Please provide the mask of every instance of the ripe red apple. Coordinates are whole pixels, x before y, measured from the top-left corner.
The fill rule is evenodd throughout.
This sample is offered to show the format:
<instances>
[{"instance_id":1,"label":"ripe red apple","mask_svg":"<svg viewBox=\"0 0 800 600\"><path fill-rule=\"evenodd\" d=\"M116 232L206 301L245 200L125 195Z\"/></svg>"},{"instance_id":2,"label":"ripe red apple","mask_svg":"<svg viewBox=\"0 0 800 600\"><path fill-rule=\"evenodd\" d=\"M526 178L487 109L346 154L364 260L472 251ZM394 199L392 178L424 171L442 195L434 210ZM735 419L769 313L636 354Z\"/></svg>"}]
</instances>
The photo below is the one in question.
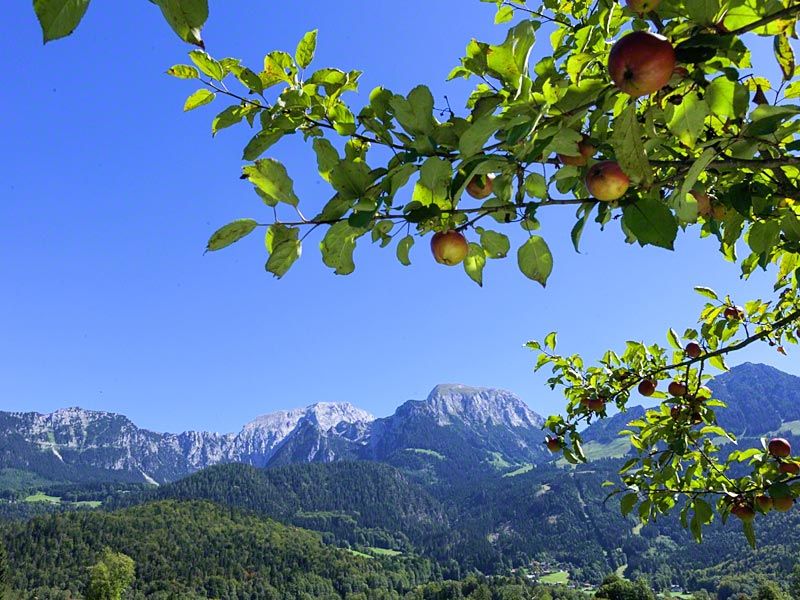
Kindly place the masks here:
<instances>
[{"instance_id":1,"label":"ripe red apple","mask_svg":"<svg viewBox=\"0 0 800 600\"><path fill-rule=\"evenodd\" d=\"M556 437L547 436L545 439L546 446L550 452L555 453L560 452L562 448L562 443L560 439Z\"/></svg>"},{"instance_id":2,"label":"ripe red apple","mask_svg":"<svg viewBox=\"0 0 800 600\"><path fill-rule=\"evenodd\" d=\"M656 9L660 3L660 0L627 0L627 7L634 12L640 14L644 14L656 10Z\"/></svg>"},{"instance_id":3,"label":"ripe red apple","mask_svg":"<svg viewBox=\"0 0 800 600\"><path fill-rule=\"evenodd\" d=\"M605 405L605 400L602 398L590 398L587 403L587 407L591 410L595 412L601 412Z\"/></svg>"},{"instance_id":4,"label":"ripe red apple","mask_svg":"<svg viewBox=\"0 0 800 600\"><path fill-rule=\"evenodd\" d=\"M585 180L585 184L590 194L598 200L605 201L612 201L621 198L627 191L630 185L630 179L623 171L617 162L613 161L602 161L595 164L588 170Z\"/></svg>"},{"instance_id":5,"label":"ripe red apple","mask_svg":"<svg viewBox=\"0 0 800 600\"><path fill-rule=\"evenodd\" d=\"M793 507L794 503L794 499L788 495L784 497L776 498L773 499L773 505L775 510L779 512L785 512L789 510Z\"/></svg>"},{"instance_id":6,"label":"ripe red apple","mask_svg":"<svg viewBox=\"0 0 800 600\"><path fill-rule=\"evenodd\" d=\"M796 475L800 474L800 464L793 462L781 462L779 466L779 471L784 474L792 475Z\"/></svg>"},{"instance_id":7,"label":"ripe red apple","mask_svg":"<svg viewBox=\"0 0 800 600\"><path fill-rule=\"evenodd\" d=\"M768 496L764 495L760 495L755 497L755 502L757 506L761 511L765 513L770 511L773 507L774 502L772 498Z\"/></svg>"},{"instance_id":8,"label":"ripe red apple","mask_svg":"<svg viewBox=\"0 0 800 600\"><path fill-rule=\"evenodd\" d=\"M744 521L748 522L753 520L755 516L755 512L752 506L748 504L736 504L731 508L731 513L740 519Z\"/></svg>"},{"instance_id":9,"label":"ripe red apple","mask_svg":"<svg viewBox=\"0 0 800 600\"><path fill-rule=\"evenodd\" d=\"M791 456L791 444L785 438L773 438L768 443L768 451L770 455L776 458L785 458Z\"/></svg>"},{"instance_id":10,"label":"ripe red apple","mask_svg":"<svg viewBox=\"0 0 800 600\"><path fill-rule=\"evenodd\" d=\"M653 395L656 391L657 383L650 379L643 379L638 386L638 390L641 395L648 397Z\"/></svg>"},{"instance_id":11,"label":"ripe red apple","mask_svg":"<svg viewBox=\"0 0 800 600\"><path fill-rule=\"evenodd\" d=\"M690 342L685 348L685 353L689 358L695 359L699 357L702 353L702 349L700 345L694 342Z\"/></svg>"},{"instance_id":12,"label":"ripe red apple","mask_svg":"<svg viewBox=\"0 0 800 600\"><path fill-rule=\"evenodd\" d=\"M584 166L588 163L588 159L592 157L596 151L596 149L585 135L582 140L576 144L577 154L575 155L571 155L559 154L557 155L562 164L572 166Z\"/></svg>"},{"instance_id":13,"label":"ripe red apple","mask_svg":"<svg viewBox=\"0 0 800 600\"><path fill-rule=\"evenodd\" d=\"M680 419L682 415L682 411L680 406L679 405L675 405L671 407L670 411L670 415L673 420L678 420Z\"/></svg>"},{"instance_id":14,"label":"ripe red apple","mask_svg":"<svg viewBox=\"0 0 800 600\"><path fill-rule=\"evenodd\" d=\"M623 37L615 43L610 52L608 63L608 70L615 85L622 91L634 97L649 95L659 90L669 82L676 65L675 51L671 43L662 36L644 31L635 31Z\"/></svg>"},{"instance_id":15,"label":"ripe red apple","mask_svg":"<svg viewBox=\"0 0 800 600\"><path fill-rule=\"evenodd\" d=\"M468 254L468 244L463 234L453 230L445 232L439 232L435 233L431 241L431 248L435 259L438 263L452 266L461 263Z\"/></svg>"},{"instance_id":16,"label":"ripe red apple","mask_svg":"<svg viewBox=\"0 0 800 600\"><path fill-rule=\"evenodd\" d=\"M687 391L686 386L682 383L678 381L672 381L668 387L668 393L675 397L682 397L686 395Z\"/></svg>"},{"instance_id":17,"label":"ripe red apple","mask_svg":"<svg viewBox=\"0 0 800 600\"><path fill-rule=\"evenodd\" d=\"M467 194L476 199L486 199L493 191L493 183L495 176L494 174L486 174L484 175L477 175L473 176L466 187Z\"/></svg>"},{"instance_id":18,"label":"ripe red apple","mask_svg":"<svg viewBox=\"0 0 800 600\"><path fill-rule=\"evenodd\" d=\"M729 320L742 320L744 317L744 311L741 307L737 306L727 306L724 312L724 317Z\"/></svg>"}]
</instances>

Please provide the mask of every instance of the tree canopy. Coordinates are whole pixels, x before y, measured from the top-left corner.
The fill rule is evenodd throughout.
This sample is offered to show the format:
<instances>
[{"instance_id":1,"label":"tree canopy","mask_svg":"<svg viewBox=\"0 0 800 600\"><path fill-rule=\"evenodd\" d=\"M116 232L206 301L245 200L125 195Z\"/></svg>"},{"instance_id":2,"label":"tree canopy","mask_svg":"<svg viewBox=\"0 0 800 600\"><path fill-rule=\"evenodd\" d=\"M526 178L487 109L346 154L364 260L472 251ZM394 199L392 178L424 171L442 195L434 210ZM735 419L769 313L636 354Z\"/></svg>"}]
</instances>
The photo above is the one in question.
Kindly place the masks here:
<instances>
[{"instance_id":1,"label":"tree canopy","mask_svg":"<svg viewBox=\"0 0 800 600\"><path fill-rule=\"evenodd\" d=\"M513 251L522 275L544 286L555 265L546 239L537 233L539 210L575 210L570 237L577 251L585 227L620 227L629 243L672 250L678 235L698 235L718 243L721 260L739 263L744 279L760 268L775 274L774 297L742 301L705 287L696 288L708 301L695 327L669 329L666 346L631 341L620 351L610 350L594 363L556 350L556 333L528 346L538 352L537 367L552 369L551 387L564 391L566 414L549 418L549 447L573 462L584 460L580 431L584 424L606 416L611 406L624 411L633 391L660 402L628 427L636 454L621 470L620 509L647 521L675 509L698 540L715 515L740 517L749 540L754 543L753 520L760 512L791 509L800 492L800 461L785 440L764 440L763 448L732 448L736 436L718 426L714 412L723 406L705 385L714 372L727 369L727 355L760 341L783 353L800 340L800 190L799 85L792 46L800 5L788 0L542 0L481 0L496 5L495 22L507 30L500 44L472 40L449 76L477 83L463 108L443 105L424 84L403 95L377 86L364 107L348 104L348 93L358 89L360 72L313 65L318 33L310 30L292 51L270 50L262 64L248 66L236 58L211 55L204 50L199 32L209 13L206 0L153 0L181 39L202 47L189 52L189 63L173 65L167 73L195 85L183 109L225 103L210 123L213 134L239 124L255 129L244 149L241 179L254 188L254 215L232 221L212 234L206 249L215 252L256 231L264 231L268 273L283 278L301 254L304 239L313 230L325 231L320 246L323 263L342 276L353 272L355 244L368 240L381 247L394 246L397 260L407 266L416 240L429 237L434 258L445 265L462 265L467 276L482 286L485 264L512 255L510 230L524 231L524 241ZM331 186L326 205L309 207L295 193L292 178L278 158L280 139L299 133L311 145L320 177ZM89 1L34 0L46 41L72 32ZM769 81L763 55L752 51L757 37L771 39L780 81Z\"/></svg>"}]
</instances>

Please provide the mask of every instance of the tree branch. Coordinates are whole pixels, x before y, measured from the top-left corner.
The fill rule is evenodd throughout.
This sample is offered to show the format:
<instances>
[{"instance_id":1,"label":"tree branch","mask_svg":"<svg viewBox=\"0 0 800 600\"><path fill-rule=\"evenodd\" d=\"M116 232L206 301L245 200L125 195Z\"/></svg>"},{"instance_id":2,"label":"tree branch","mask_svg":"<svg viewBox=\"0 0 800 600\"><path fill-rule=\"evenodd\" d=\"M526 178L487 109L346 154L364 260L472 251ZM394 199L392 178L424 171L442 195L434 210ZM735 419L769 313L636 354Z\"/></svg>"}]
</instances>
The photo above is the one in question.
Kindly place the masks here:
<instances>
[{"instance_id":1,"label":"tree branch","mask_svg":"<svg viewBox=\"0 0 800 600\"><path fill-rule=\"evenodd\" d=\"M800 4L796 4L758 20L754 22L729 32L729 35L741 35L759 28L777 20L787 17L792 17L799 13L800 13Z\"/></svg>"}]
</instances>

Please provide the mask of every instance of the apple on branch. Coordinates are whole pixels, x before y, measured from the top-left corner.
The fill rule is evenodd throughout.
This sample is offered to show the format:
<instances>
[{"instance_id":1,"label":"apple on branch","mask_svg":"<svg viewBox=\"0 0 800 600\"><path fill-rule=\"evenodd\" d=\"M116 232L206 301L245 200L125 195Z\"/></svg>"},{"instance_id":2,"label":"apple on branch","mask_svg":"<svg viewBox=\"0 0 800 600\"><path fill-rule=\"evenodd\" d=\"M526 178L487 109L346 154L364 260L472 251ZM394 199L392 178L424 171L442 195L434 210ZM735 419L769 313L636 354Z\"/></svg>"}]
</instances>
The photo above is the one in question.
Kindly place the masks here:
<instances>
[{"instance_id":1,"label":"apple on branch","mask_svg":"<svg viewBox=\"0 0 800 600\"><path fill-rule=\"evenodd\" d=\"M445 232L439 232L435 233L431 241L431 249L436 262L450 266L453 266L462 262L466 257L468 253L468 244L464 235L457 231L452 230Z\"/></svg>"},{"instance_id":2,"label":"apple on branch","mask_svg":"<svg viewBox=\"0 0 800 600\"><path fill-rule=\"evenodd\" d=\"M662 36L645 31L635 31L623 37L614 44L609 55L608 70L612 80L617 88L633 97L649 95L663 88L670 80L676 65L676 56L672 44Z\"/></svg>"},{"instance_id":3,"label":"apple on branch","mask_svg":"<svg viewBox=\"0 0 800 600\"><path fill-rule=\"evenodd\" d=\"M630 179L615 161L608 160L596 163L590 167L586 175L585 182L586 188L593 197L601 201L613 201L618 199L625 195L630 185Z\"/></svg>"},{"instance_id":4,"label":"apple on branch","mask_svg":"<svg viewBox=\"0 0 800 600\"><path fill-rule=\"evenodd\" d=\"M493 191L493 183L495 176L494 174L486 174L484 175L476 175L472 177L466 187L467 193L472 197L479 200L484 199L491 195Z\"/></svg>"}]
</instances>

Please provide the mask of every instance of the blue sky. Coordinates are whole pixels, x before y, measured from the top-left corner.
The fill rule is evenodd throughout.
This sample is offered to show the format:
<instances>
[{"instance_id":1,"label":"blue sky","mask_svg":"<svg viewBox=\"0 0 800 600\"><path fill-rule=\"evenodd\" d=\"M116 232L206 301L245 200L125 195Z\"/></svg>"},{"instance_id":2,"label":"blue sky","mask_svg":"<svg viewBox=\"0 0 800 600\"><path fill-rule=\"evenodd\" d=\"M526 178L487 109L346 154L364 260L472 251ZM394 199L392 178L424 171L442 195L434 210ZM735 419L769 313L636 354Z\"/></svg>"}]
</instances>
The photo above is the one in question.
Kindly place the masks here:
<instances>
[{"instance_id":1,"label":"blue sky","mask_svg":"<svg viewBox=\"0 0 800 600\"><path fill-rule=\"evenodd\" d=\"M252 135L241 126L210 137L212 106L184 115L180 107L193 86L163 75L171 64L185 62L188 48L175 38L150 2L119 3L94 2L74 37L44 46L29 2L11 2L0 25L0 55L5 56L4 129L0 144L0 209L4 246L0 264L0 409L48 411L68 405L126 413L140 425L158 430L203 429L231 431L258 414L319 401L349 401L382 416L406 399L424 397L437 382L454 382L511 388L541 414L559 410L560 402L531 371L535 355L522 347L525 341L559 329L561 349L594 357L628 339L663 340L666 328L691 326L703 301L691 289L700 283L746 298L770 295L770 276L757 276L743 287L736 266L721 262L714 242L698 240L693 232L679 238L676 252L627 246L618 228L586 231L581 255L568 242L573 213L559 208L542 215L542 231L555 253L555 270L546 290L522 277L512 259L488 264L483 290L467 279L462 270L434 264L424 243L414 247L411 269L397 264L392 249L380 250L362 242L356 252L357 271L349 277L337 277L322 265L313 235L306 241L303 259L279 282L263 272L263 241L256 235L219 254L203 255L205 240L216 227L238 217L269 218L259 201L239 178L241 148ZM454 107L462 106L468 86L443 82L471 37L500 41L505 31L492 25L493 6L476 1L338 2L307 1L299 13L288 3L212 0L212 13L204 34L212 55L238 57L255 66L270 49L292 50L304 31L320 28L316 65L363 70L362 94L380 84L402 94L421 81L431 86L440 105L446 93ZM319 181L312 151L294 139L269 151L287 165L307 214L327 200L328 189ZM761 346L736 358L764 362L800 375L800 361ZM762 70L774 71L773 59L764 53Z\"/></svg>"}]
</instances>

